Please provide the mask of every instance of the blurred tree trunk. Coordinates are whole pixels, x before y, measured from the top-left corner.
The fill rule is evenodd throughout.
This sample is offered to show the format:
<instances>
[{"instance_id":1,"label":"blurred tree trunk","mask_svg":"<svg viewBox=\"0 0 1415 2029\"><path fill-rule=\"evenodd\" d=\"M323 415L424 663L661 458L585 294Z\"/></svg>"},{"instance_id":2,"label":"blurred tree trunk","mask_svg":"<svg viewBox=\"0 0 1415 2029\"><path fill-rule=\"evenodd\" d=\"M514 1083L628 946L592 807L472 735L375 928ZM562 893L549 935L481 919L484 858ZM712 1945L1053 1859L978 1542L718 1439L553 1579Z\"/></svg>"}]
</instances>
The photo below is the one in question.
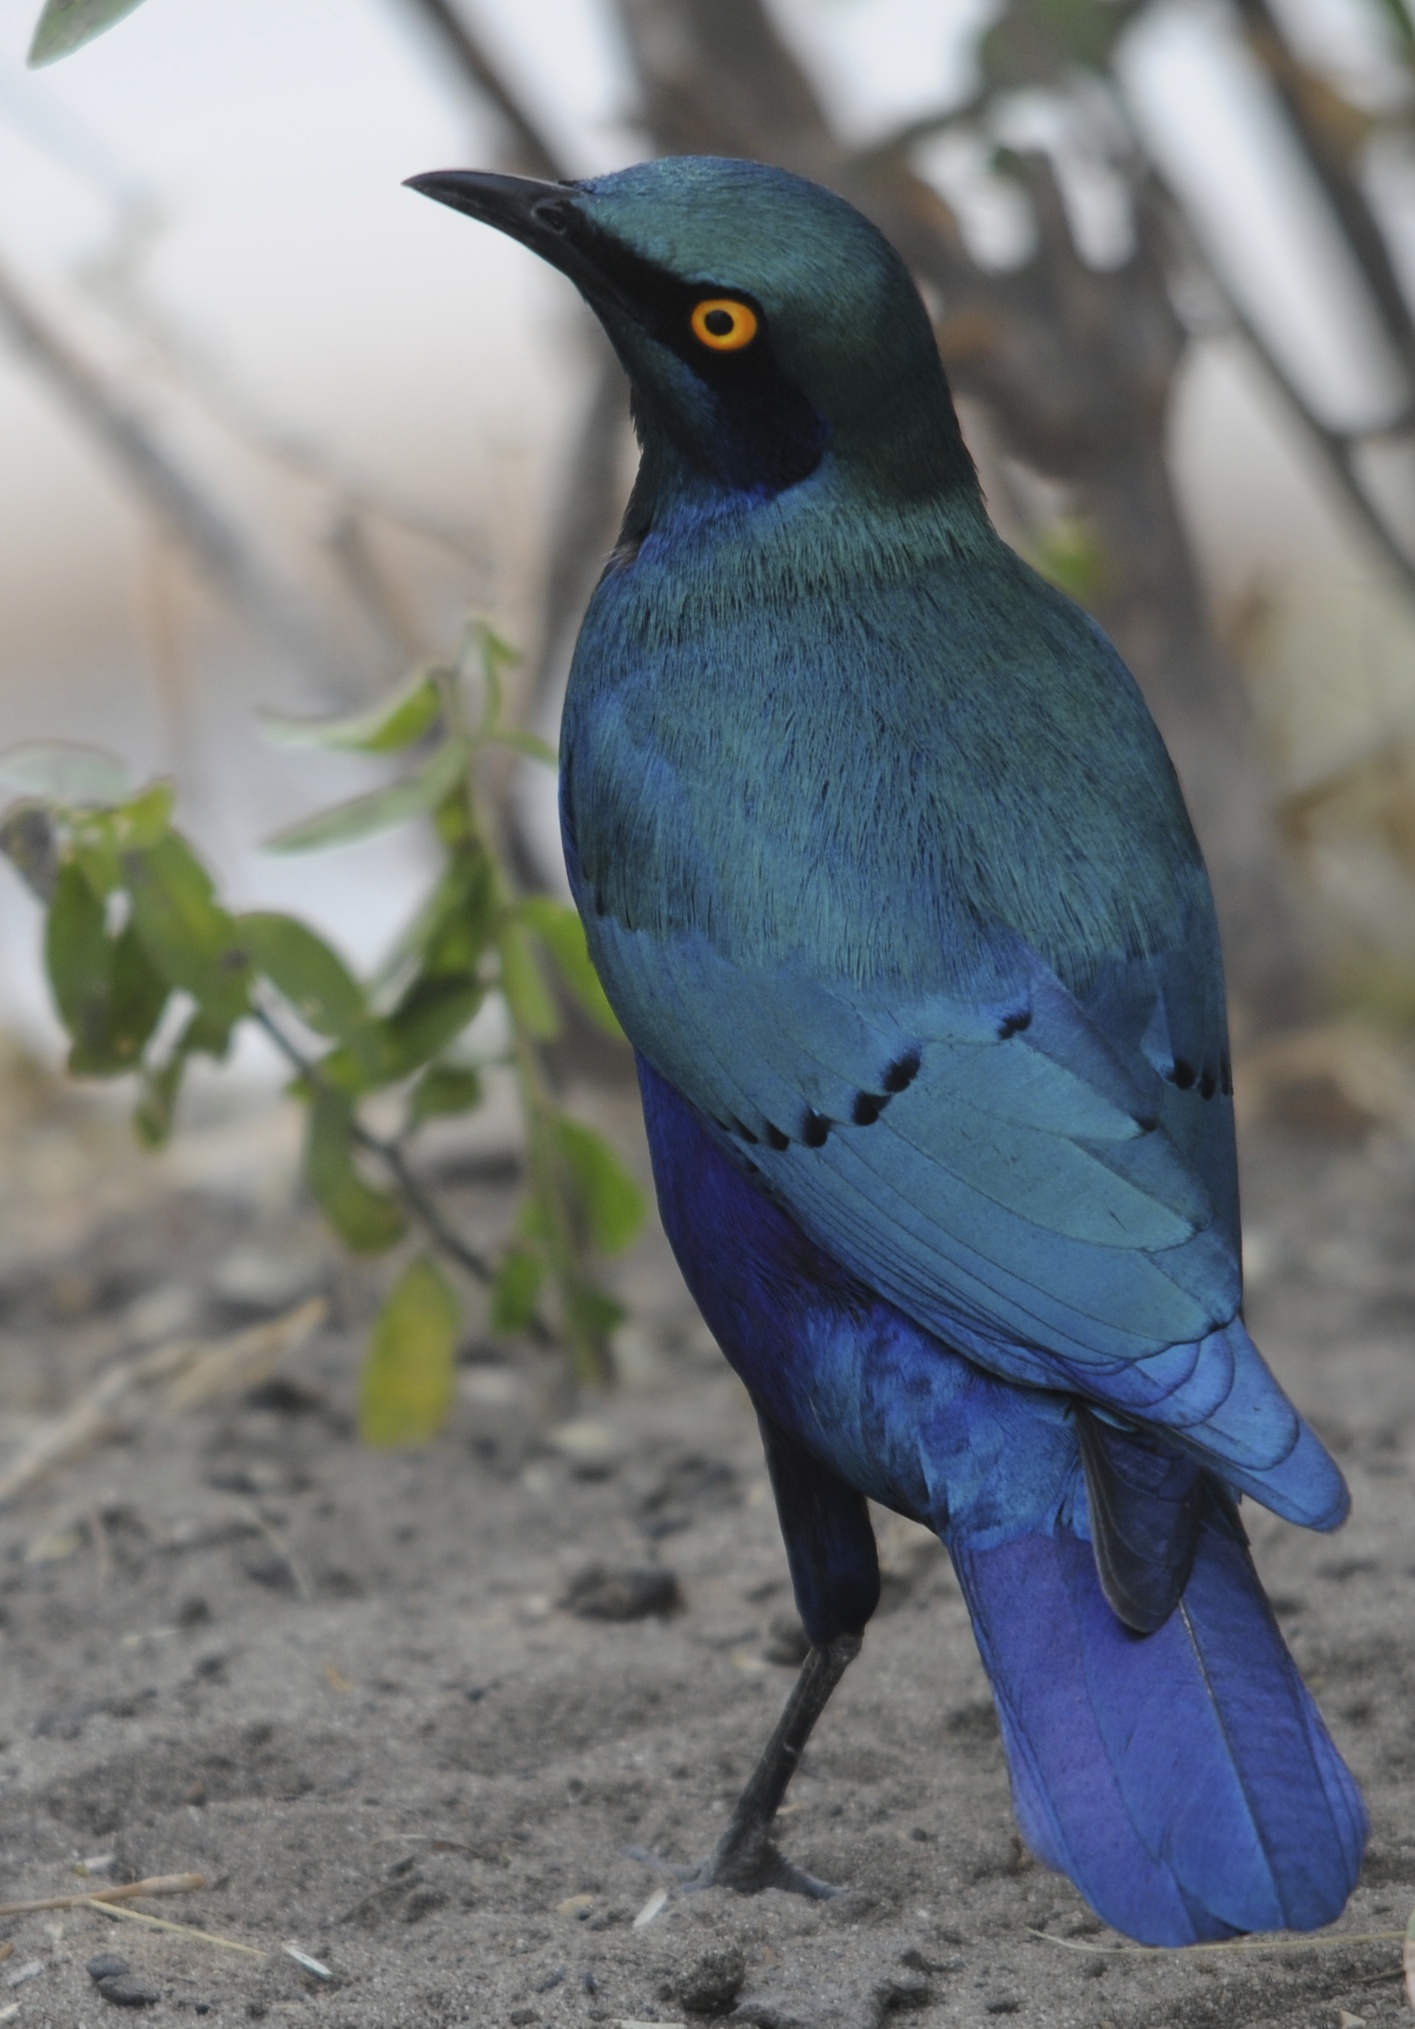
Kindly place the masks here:
<instances>
[{"instance_id":1,"label":"blurred tree trunk","mask_svg":"<svg viewBox=\"0 0 1415 2029\"><path fill-rule=\"evenodd\" d=\"M1217 643L1178 506L1166 456L1171 396L1187 339L1170 300L1160 209L1138 188L1136 249L1120 268L1096 272L1077 255L1048 164L1032 156L1017 165L1033 203L1037 250L1021 268L998 272L975 263L944 200L909 169L904 153L855 156L833 132L805 74L777 34L760 0L618 0L639 81L645 120L658 152L740 155L771 161L837 188L877 222L940 300L939 343L955 389L986 404L1004 452L1066 486L1100 546L1100 583L1091 604L1144 687L1184 783L1218 894L1231 989L1244 1021L1253 1026L1280 1026L1310 1011L1309 957L1281 854L1271 799L1238 681Z\"/></svg>"}]
</instances>

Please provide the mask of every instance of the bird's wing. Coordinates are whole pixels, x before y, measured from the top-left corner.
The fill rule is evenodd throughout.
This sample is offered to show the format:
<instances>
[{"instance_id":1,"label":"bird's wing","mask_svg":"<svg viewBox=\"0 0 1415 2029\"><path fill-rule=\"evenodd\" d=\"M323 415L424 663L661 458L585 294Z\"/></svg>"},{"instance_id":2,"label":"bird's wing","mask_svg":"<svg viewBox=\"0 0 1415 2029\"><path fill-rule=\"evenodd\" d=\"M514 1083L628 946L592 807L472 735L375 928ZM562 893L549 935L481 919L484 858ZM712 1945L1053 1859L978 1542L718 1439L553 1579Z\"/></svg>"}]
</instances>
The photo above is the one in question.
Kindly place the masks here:
<instances>
[{"instance_id":1,"label":"bird's wing","mask_svg":"<svg viewBox=\"0 0 1415 2029\"><path fill-rule=\"evenodd\" d=\"M1175 1094L1138 1048L1121 1052L1034 953L1011 953L1010 981L991 1004L969 1004L935 993L902 1008L855 989L812 981L787 969L746 971L723 958L702 933L640 934L602 917L590 927L594 955L626 1029L647 1058L701 1111L718 1138L814 1239L861 1280L984 1366L1025 1384L1076 1390L1117 1413L1163 1424L1230 1466L1239 1485L1280 1465L1301 1446L1302 1427L1237 1320L1241 1289L1235 1217L1223 1191L1223 1163L1198 1163L1181 1149L1196 1137L1171 1125L1175 1100L1227 1109L1223 1092Z\"/></svg>"},{"instance_id":2,"label":"bird's wing","mask_svg":"<svg viewBox=\"0 0 1415 2029\"><path fill-rule=\"evenodd\" d=\"M1156 1101L1039 961L994 1005L969 1005L935 994L901 1009L782 970L747 972L723 959L703 935L640 936L603 921L594 925L596 951L627 1028L647 1056L760 1171L763 1184L844 1262L923 1322L939 1326L970 1313L1026 1344L1098 1367L1152 1355L1227 1322L1238 1305L1238 1278L1231 1235L1216 1229L1214 1205L1157 1120Z\"/></svg>"}]
</instances>

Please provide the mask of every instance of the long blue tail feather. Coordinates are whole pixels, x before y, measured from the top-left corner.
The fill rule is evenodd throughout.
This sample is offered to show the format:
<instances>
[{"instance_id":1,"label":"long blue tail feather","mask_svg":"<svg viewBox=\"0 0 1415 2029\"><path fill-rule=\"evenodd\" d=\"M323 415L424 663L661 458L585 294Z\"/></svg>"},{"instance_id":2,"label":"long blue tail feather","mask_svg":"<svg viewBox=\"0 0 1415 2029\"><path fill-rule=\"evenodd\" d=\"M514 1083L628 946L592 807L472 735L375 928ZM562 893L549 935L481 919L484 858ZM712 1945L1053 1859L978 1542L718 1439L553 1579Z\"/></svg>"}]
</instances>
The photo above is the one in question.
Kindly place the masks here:
<instances>
[{"instance_id":1,"label":"long blue tail feather","mask_svg":"<svg viewBox=\"0 0 1415 2029\"><path fill-rule=\"evenodd\" d=\"M1123 1628L1102 1593L1091 1545L1066 1528L979 1550L955 1541L951 1549L998 1705L1019 1821L1029 1845L1047 1863L1070 1875L1101 1917L1142 1942L1171 1946L1214 1940L1242 1931L1316 1928L1337 1918L1356 1881L1368 1828L1364 1805L1283 1643L1244 1544L1217 1513L1204 1520L1181 1606L1157 1632L1140 1637Z\"/></svg>"}]
</instances>

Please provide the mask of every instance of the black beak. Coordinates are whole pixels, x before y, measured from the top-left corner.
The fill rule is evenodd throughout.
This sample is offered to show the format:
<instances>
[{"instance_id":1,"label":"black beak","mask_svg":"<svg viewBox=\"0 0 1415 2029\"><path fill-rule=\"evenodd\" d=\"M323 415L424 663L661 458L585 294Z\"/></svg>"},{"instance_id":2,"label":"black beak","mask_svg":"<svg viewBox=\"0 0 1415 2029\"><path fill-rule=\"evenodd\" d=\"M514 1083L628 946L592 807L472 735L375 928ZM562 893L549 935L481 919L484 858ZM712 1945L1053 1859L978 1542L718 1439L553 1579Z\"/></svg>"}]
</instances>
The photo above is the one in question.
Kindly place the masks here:
<instances>
[{"instance_id":1,"label":"black beak","mask_svg":"<svg viewBox=\"0 0 1415 2029\"><path fill-rule=\"evenodd\" d=\"M574 247L570 237L579 221L573 201L574 186L489 172L451 170L417 175L406 180L406 186L508 234L578 282L584 281L587 263Z\"/></svg>"}]
</instances>

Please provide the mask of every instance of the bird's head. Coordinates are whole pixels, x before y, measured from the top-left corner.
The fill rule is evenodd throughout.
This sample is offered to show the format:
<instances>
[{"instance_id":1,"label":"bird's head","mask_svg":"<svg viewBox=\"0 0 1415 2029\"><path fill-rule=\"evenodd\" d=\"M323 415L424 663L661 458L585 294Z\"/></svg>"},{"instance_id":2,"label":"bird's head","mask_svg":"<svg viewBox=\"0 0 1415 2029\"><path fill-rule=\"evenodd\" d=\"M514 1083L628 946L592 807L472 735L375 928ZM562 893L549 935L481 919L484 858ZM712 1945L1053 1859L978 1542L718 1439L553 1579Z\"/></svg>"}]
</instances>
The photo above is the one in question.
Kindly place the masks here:
<instances>
[{"instance_id":1,"label":"bird's head","mask_svg":"<svg viewBox=\"0 0 1415 2029\"><path fill-rule=\"evenodd\" d=\"M927 314L903 261L875 227L837 195L784 171L740 160L680 156L651 162L586 182L556 184L481 172L438 172L409 179L411 186L516 238L573 280L604 326L629 376L646 457L658 460L664 483L676 488L772 497L810 477L826 458L854 483L887 497L914 499L976 483L959 431Z\"/></svg>"}]
</instances>

